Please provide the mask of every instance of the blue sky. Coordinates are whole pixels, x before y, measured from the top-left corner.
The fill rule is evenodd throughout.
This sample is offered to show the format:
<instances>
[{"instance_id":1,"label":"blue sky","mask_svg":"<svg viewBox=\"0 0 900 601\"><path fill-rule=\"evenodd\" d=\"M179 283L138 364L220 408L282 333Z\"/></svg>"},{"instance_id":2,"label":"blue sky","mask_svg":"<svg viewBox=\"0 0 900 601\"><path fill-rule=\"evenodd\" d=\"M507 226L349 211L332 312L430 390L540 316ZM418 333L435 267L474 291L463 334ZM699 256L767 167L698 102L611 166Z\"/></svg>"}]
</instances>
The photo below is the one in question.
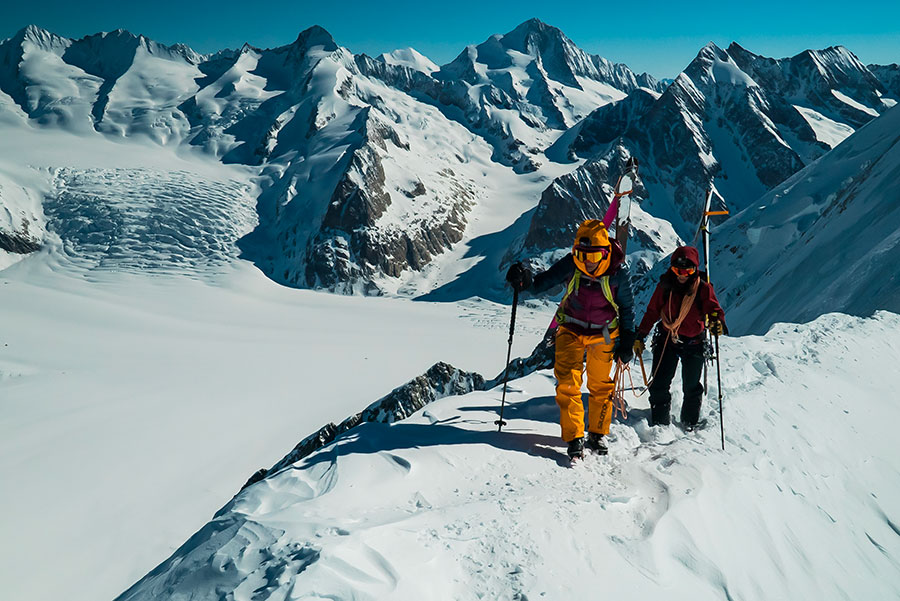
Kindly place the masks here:
<instances>
[{"instance_id":1,"label":"blue sky","mask_svg":"<svg viewBox=\"0 0 900 601\"><path fill-rule=\"evenodd\" d=\"M445 2L373 2L347 1L317 2L276 0L264 2L198 0L178 2L155 2L47 0L35 3L5 2L0 11L0 38L7 38L31 22L61 35L76 38L92 33L122 28L167 44L182 42L204 53L248 43L265 48L291 43L302 30L317 23L329 31L338 43L354 52L375 55L400 47L412 46L439 64L451 61L467 44L483 42L489 35L507 32L533 16L559 28L583 49L659 77L672 77L689 63L703 45L712 40L723 47L735 40L753 52L775 57L791 56L807 48L821 48L837 44L845 45L866 63L900 63L900 1L840 2L829 0L797 2L762 0L733 7L728 3L703 0L682 4L655 1L603 2L566 2L521 0L514 3L495 3L460 0Z\"/></svg>"}]
</instances>

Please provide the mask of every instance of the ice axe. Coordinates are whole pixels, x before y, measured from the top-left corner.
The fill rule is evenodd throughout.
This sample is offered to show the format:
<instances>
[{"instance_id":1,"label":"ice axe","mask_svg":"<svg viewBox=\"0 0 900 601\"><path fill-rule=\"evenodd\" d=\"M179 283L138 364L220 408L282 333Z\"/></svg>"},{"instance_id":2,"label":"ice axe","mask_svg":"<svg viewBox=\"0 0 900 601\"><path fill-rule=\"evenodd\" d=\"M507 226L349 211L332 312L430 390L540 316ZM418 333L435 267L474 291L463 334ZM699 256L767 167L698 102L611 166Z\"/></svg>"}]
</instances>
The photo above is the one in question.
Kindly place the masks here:
<instances>
[{"instance_id":1,"label":"ice axe","mask_svg":"<svg viewBox=\"0 0 900 601\"><path fill-rule=\"evenodd\" d=\"M711 284L710 267L710 243L709 218L713 216L730 214L727 210L711 210L712 199L714 194L720 198L724 204L724 199L712 183L708 189L699 228L694 238L695 242L698 236L702 236L704 255L704 262L707 284ZM721 372L719 356L719 336L716 332L714 336L715 348L715 355L717 371L719 411L722 449L725 449L724 428L724 420L722 408ZM704 394L707 390L708 372L706 362L704 365ZM711 323L707 315L706 322L707 326Z\"/></svg>"}]
</instances>

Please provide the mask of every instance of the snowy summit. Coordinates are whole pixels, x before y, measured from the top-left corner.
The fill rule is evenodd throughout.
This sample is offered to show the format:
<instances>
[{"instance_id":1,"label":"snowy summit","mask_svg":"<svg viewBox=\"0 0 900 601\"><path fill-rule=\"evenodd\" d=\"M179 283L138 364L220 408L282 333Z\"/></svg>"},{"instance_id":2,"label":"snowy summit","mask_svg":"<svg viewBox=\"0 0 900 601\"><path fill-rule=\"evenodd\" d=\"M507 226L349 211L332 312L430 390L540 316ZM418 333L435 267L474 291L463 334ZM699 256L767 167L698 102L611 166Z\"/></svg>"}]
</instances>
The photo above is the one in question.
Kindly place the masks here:
<instances>
[{"instance_id":1,"label":"snowy summit","mask_svg":"<svg viewBox=\"0 0 900 601\"><path fill-rule=\"evenodd\" d=\"M533 19L460 48L455 60L440 66L410 47L373 57L353 52L316 25L282 46L199 53L182 44L168 46L121 29L73 40L30 25L0 44L0 279L5 317L0 355L0 474L7 553L0 565L4 600L428 599L900 599L900 455L891 428L900 418L895 392L900 354L899 210L900 77L897 65L865 65L843 45L772 59L737 45L706 44L676 78L661 82L581 49L557 27Z\"/></svg>"}]
</instances>

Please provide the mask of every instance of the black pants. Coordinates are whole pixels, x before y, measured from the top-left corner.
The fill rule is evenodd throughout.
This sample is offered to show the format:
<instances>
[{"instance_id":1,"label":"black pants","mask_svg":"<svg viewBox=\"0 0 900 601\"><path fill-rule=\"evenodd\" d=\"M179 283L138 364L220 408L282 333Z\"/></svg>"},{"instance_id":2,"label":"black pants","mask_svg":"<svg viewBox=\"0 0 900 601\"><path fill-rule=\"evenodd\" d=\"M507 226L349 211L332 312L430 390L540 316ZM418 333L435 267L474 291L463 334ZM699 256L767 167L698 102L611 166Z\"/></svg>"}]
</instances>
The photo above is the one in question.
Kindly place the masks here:
<instances>
[{"instance_id":1,"label":"black pants","mask_svg":"<svg viewBox=\"0 0 900 601\"><path fill-rule=\"evenodd\" d=\"M704 341L702 337L676 343L664 336L653 337L653 370L655 374L649 388L649 400L651 407L650 425L668 425L670 421L670 412L671 398L670 387L680 358L682 365L683 393L684 397L680 418L683 425L694 425L698 422L704 389L701 380L704 363Z\"/></svg>"}]
</instances>

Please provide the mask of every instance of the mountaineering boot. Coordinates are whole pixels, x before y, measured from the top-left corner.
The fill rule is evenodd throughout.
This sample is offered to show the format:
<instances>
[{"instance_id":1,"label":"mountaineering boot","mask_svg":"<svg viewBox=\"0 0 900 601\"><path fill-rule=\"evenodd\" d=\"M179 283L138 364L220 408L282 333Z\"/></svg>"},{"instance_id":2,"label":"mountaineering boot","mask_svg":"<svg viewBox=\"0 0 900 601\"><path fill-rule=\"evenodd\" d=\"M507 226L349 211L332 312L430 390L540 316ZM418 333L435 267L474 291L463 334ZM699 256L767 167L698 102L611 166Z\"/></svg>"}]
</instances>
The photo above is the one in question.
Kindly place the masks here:
<instances>
[{"instance_id":1,"label":"mountaineering boot","mask_svg":"<svg viewBox=\"0 0 900 601\"><path fill-rule=\"evenodd\" d=\"M608 454L608 444L607 437L598 433L590 432L586 443L587 448L597 454L602 455Z\"/></svg>"},{"instance_id":2,"label":"mountaineering boot","mask_svg":"<svg viewBox=\"0 0 900 601\"><path fill-rule=\"evenodd\" d=\"M584 455L584 441L583 437L579 437L568 442L567 454L571 461L575 461L583 459Z\"/></svg>"},{"instance_id":3,"label":"mountaineering boot","mask_svg":"<svg viewBox=\"0 0 900 601\"><path fill-rule=\"evenodd\" d=\"M701 419L695 423L690 423L684 424L684 430L687 432L692 432L696 430L700 430L706 427L707 423L707 419Z\"/></svg>"},{"instance_id":4,"label":"mountaineering boot","mask_svg":"<svg viewBox=\"0 0 900 601\"><path fill-rule=\"evenodd\" d=\"M668 403L663 404L651 405L651 413L649 421L649 426L670 425L671 421L670 412L670 404Z\"/></svg>"}]
</instances>

